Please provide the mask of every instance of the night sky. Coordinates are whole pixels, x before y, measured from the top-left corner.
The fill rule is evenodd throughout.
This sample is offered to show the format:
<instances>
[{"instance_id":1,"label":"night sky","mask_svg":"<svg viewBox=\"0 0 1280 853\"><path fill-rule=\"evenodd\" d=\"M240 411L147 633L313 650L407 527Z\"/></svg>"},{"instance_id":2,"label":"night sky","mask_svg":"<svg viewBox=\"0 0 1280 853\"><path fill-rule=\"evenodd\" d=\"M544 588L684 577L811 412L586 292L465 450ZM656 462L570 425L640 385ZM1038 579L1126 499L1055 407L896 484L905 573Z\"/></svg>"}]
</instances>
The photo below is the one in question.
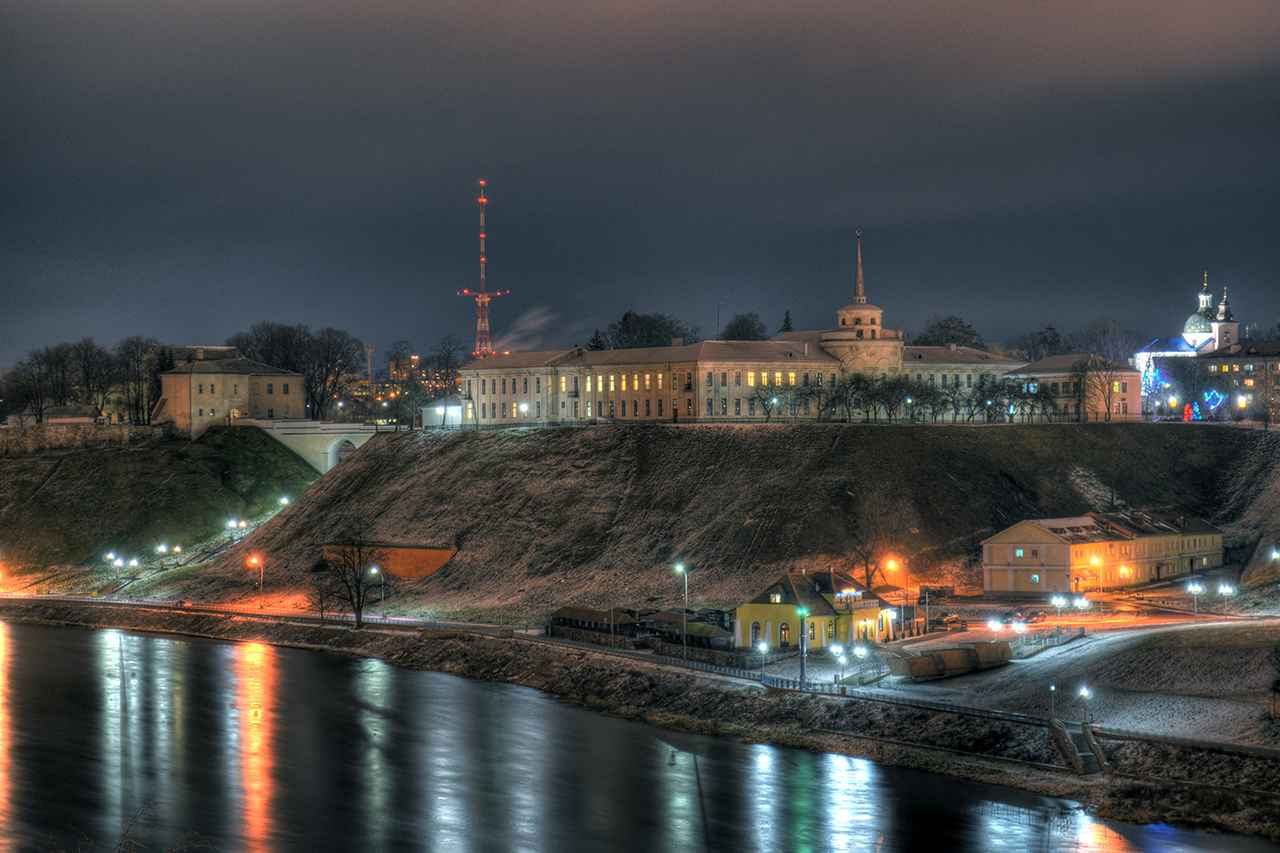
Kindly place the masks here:
<instances>
[{"instance_id":1,"label":"night sky","mask_svg":"<svg viewBox=\"0 0 1280 853\"><path fill-rule=\"evenodd\" d=\"M139 333L173 344L215 344L261 320L343 327L381 352L401 338L423 353L448 332L474 344L476 303L455 293L479 283L477 180L487 180L489 289L511 290L492 305L492 338L498 348L533 349L580 345L627 310L675 314L709 337L736 312L758 311L773 332L789 309L797 328L828 328L853 294L855 231L861 228L868 295L891 327L917 331L932 314L959 314L994 342L1050 324L1067 333L1102 314L1153 337L1179 333L1206 271L1216 299L1225 284L1239 321L1270 326L1280 319L1280 2L1256 2L689 2L437 2L433 0L0 0L0 371L34 347L91 336L105 346Z\"/></svg>"}]
</instances>

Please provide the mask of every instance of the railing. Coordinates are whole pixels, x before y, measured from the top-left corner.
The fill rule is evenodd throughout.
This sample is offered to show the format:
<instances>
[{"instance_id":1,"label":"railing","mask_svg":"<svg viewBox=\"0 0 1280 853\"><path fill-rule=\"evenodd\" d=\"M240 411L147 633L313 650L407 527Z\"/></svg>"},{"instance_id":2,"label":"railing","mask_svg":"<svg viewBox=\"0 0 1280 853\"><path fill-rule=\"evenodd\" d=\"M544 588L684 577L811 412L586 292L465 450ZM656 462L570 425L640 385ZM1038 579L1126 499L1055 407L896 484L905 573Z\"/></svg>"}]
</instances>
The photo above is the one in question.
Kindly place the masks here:
<instances>
[{"instance_id":1,"label":"railing","mask_svg":"<svg viewBox=\"0 0 1280 853\"><path fill-rule=\"evenodd\" d=\"M1159 735L1120 729L1106 728L1094 724L1093 731L1098 736L1160 744L1169 743L1193 747L1274 759L1280 759L1280 749L1223 742L1202 740L1170 735Z\"/></svg>"},{"instance_id":2,"label":"railing","mask_svg":"<svg viewBox=\"0 0 1280 853\"><path fill-rule=\"evenodd\" d=\"M1009 643L1011 650L1027 648L1034 651L1038 646L1041 648L1060 645L1073 639L1084 636L1085 631L1082 625L1074 628L1068 625L1065 630L1060 626L1033 632L1025 632L1019 635Z\"/></svg>"}]
</instances>

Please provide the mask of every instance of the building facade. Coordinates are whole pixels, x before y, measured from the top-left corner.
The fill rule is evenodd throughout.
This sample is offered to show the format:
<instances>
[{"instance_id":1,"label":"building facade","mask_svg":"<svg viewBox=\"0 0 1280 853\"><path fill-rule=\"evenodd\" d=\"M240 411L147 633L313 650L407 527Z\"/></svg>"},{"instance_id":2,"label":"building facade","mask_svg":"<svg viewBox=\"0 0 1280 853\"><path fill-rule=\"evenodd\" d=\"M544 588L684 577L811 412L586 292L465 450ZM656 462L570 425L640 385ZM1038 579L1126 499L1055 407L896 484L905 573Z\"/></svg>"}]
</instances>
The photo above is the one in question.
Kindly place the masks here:
<instances>
[{"instance_id":1,"label":"building facade","mask_svg":"<svg viewBox=\"0 0 1280 853\"><path fill-rule=\"evenodd\" d=\"M307 414L303 377L299 374L283 370L245 358L232 348L212 348L186 347L188 359L161 374L161 397L151 416L151 423L173 422L179 433L196 438L213 425L228 424L235 418L274 419L305 419Z\"/></svg>"},{"instance_id":2,"label":"building facade","mask_svg":"<svg viewBox=\"0 0 1280 853\"><path fill-rule=\"evenodd\" d=\"M1204 520L1171 514L1137 511L1022 521L982 542L984 594L1047 598L1055 594L1072 594L1123 588L1223 566L1222 531Z\"/></svg>"},{"instance_id":3,"label":"building facade","mask_svg":"<svg viewBox=\"0 0 1280 853\"><path fill-rule=\"evenodd\" d=\"M1121 421L1140 420L1142 416L1141 373L1136 369L1089 354L1065 354L1051 357L1009 370L1005 375L1006 381L1014 383L1017 388L1031 395L1039 395L1052 414L1076 421Z\"/></svg>"},{"instance_id":4,"label":"building facade","mask_svg":"<svg viewBox=\"0 0 1280 853\"><path fill-rule=\"evenodd\" d=\"M998 379L1022 362L963 347L904 347L902 331L885 328L882 309L866 301L859 247L854 302L836 311L836 326L828 330L789 332L765 341L709 341L686 345L677 339L668 347L592 351L580 347L562 351L491 354L459 369L463 426L508 426L599 421L636 422L756 422L830 419L842 404L835 394L838 382L855 375L882 380L908 378L924 387L973 389ZM951 408L954 417L973 415L968 400ZM844 407L850 417L854 407L845 402Z\"/></svg>"},{"instance_id":5,"label":"building facade","mask_svg":"<svg viewBox=\"0 0 1280 853\"><path fill-rule=\"evenodd\" d=\"M820 649L834 645L849 646L858 643L880 643L896 637L895 622L900 610L872 593L847 574L834 571L811 572L789 572L779 577L755 598L737 608L734 633L734 647L758 649L763 642L772 650L798 648L802 630L806 635L806 649Z\"/></svg>"},{"instance_id":6,"label":"building facade","mask_svg":"<svg viewBox=\"0 0 1280 853\"><path fill-rule=\"evenodd\" d=\"M1255 419L1262 419L1263 414L1271 424L1280 422L1280 341L1247 341L1227 346L1199 356L1198 360L1204 362L1209 375L1209 384L1225 398L1224 403L1234 411Z\"/></svg>"}]
</instances>

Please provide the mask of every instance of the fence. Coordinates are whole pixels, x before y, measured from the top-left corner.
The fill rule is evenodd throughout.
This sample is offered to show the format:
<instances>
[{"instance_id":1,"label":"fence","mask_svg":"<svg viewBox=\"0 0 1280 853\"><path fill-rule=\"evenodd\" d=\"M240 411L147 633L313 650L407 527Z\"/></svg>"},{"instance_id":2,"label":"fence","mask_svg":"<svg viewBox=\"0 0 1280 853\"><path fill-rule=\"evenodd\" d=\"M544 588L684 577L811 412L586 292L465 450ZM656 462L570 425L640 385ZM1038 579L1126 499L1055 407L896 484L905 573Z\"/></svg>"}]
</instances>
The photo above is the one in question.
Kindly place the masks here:
<instances>
[{"instance_id":1,"label":"fence","mask_svg":"<svg viewBox=\"0 0 1280 853\"><path fill-rule=\"evenodd\" d=\"M1067 626L1065 630L1060 626L1038 631L1022 633L1009 643L1011 649L1023 650L1022 656L1028 656L1044 648L1058 646L1077 638L1084 636L1085 630L1081 625L1074 628Z\"/></svg>"},{"instance_id":2,"label":"fence","mask_svg":"<svg viewBox=\"0 0 1280 853\"><path fill-rule=\"evenodd\" d=\"M1174 744L1191 747L1272 759L1280 759L1280 749L1265 747L1201 740L1169 735L1156 735L1119 729L1106 728L1095 725L1092 730L1096 736L1125 740L1129 740L1159 744Z\"/></svg>"}]
</instances>

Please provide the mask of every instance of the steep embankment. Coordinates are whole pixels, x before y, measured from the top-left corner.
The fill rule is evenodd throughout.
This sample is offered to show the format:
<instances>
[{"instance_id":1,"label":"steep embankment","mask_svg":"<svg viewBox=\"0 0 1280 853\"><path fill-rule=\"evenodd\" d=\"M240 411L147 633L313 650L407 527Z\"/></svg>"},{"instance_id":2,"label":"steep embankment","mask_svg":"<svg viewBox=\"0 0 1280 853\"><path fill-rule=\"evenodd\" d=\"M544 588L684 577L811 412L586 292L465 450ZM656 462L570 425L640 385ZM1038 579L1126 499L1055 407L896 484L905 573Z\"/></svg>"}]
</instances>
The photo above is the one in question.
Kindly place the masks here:
<instances>
[{"instance_id":1,"label":"steep embankment","mask_svg":"<svg viewBox=\"0 0 1280 853\"><path fill-rule=\"evenodd\" d=\"M398 582L396 601L423 603L455 615L516 618L537 615L566 602L626 606L677 600L669 564L681 559L691 567L691 601L731 605L751 595L786 566L848 566L851 524L859 495L875 488L905 497L919 518L905 550L913 556L913 578L941 572L970 558L982 538L1021 518L1077 514L1115 500L1131 506L1176 509L1235 524L1232 545L1252 548L1262 532L1241 522L1251 502L1234 498L1242 482L1256 492L1277 487L1265 461L1275 452L1275 437L1259 432L1180 424L984 426L911 426L594 427L432 435L409 433L377 437L318 483L301 499L207 569L208 591L229 598L245 595L244 560L249 549L266 557L277 588L299 589L325 544L358 527L374 540L409 545L455 545L460 551L450 564L423 582Z\"/></svg>"},{"instance_id":2,"label":"steep embankment","mask_svg":"<svg viewBox=\"0 0 1280 853\"><path fill-rule=\"evenodd\" d=\"M216 535L229 517L253 517L273 508L281 495L297 495L316 479L317 473L291 452L253 427L212 429L197 441L170 440L148 445L47 452L43 454L0 458L0 552L7 568L80 564L111 548L146 554L161 542L195 543Z\"/></svg>"}]
</instances>

